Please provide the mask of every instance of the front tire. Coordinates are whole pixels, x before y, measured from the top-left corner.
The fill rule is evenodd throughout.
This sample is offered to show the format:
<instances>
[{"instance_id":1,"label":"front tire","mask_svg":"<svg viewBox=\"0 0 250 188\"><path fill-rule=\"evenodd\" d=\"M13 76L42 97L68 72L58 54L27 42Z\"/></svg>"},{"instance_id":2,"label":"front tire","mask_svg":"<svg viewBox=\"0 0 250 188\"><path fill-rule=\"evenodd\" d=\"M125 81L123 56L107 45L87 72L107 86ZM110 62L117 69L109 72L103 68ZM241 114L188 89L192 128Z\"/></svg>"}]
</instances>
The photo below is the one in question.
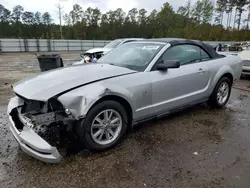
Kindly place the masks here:
<instances>
[{"instance_id":1,"label":"front tire","mask_svg":"<svg viewBox=\"0 0 250 188\"><path fill-rule=\"evenodd\" d=\"M81 121L79 126L78 133L80 139L85 145L89 150L96 151L103 151L108 149L114 146L120 142L127 130L128 124L128 117L126 112L123 106L119 103L115 101L107 100L109 101L103 101L94 106L88 113L85 119Z\"/></svg>"},{"instance_id":2,"label":"front tire","mask_svg":"<svg viewBox=\"0 0 250 188\"><path fill-rule=\"evenodd\" d=\"M231 94L231 90L232 84L229 78L228 77L224 77L220 79L216 85L212 94L209 101L209 105L218 108L223 108L227 103L229 99Z\"/></svg>"}]
</instances>

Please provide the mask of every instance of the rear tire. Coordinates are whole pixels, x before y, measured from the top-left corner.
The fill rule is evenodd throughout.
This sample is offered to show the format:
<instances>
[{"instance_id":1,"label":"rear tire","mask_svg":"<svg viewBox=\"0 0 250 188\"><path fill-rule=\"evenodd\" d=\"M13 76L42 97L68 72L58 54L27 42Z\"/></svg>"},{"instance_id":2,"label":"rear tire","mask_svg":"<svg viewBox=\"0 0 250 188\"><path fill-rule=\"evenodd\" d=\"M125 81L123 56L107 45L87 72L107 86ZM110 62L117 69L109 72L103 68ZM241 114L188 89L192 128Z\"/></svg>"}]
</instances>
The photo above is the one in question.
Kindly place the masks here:
<instances>
[{"instance_id":1,"label":"rear tire","mask_svg":"<svg viewBox=\"0 0 250 188\"><path fill-rule=\"evenodd\" d=\"M227 77L222 77L218 82L215 87L213 92L209 100L208 104L213 107L218 108L223 108L227 103L229 99L231 94L231 90L232 84L229 78Z\"/></svg>"},{"instance_id":2,"label":"rear tire","mask_svg":"<svg viewBox=\"0 0 250 188\"><path fill-rule=\"evenodd\" d=\"M114 146L119 143L127 131L128 119L127 113L122 105L115 101L110 100L104 101L99 103L92 108L88 113L85 119L79 122L78 129L77 131L81 141L82 141L86 148L93 151L103 151L108 149Z\"/></svg>"}]
</instances>

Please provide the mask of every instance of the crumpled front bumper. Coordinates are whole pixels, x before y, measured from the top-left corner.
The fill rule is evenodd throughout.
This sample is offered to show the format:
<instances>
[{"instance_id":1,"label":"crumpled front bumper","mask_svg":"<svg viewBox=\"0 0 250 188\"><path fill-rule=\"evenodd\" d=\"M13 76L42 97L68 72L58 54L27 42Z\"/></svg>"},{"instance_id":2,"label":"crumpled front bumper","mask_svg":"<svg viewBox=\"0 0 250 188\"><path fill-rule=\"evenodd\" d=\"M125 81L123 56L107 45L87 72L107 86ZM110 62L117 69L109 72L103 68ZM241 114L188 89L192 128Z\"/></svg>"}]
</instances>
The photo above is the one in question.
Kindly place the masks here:
<instances>
[{"instance_id":1,"label":"crumpled front bumper","mask_svg":"<svg viewBox=\"0 0 250 188\"><path fill-rule=\"evenodd\" d=\"M7 113L8 113L11 124L10 125L10 129L15 138L18 142L22 150L23 151L29 155L37 159L47 163L58 163L61 159L62 158L57 149L57 148L52 146L37 134L36 134L32 128L30 128L30 123L25 120L26 119L20 118L19 119L23 124L24 126L21 132L16 127L12 117L10 114L12 110L22 105L23 102L17 97L13 97L10 101L8 105Z\"/></svg>"}]
</instances>

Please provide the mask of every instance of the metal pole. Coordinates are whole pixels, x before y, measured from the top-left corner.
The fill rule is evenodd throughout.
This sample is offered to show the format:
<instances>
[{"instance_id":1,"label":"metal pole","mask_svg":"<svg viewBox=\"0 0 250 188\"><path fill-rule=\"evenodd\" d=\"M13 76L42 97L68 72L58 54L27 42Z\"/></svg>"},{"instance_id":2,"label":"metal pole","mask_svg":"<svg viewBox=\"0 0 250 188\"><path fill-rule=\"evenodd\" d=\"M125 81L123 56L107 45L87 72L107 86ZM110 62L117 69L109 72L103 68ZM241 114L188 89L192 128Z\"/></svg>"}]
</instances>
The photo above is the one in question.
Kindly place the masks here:
<instances>
[{"instance_id":1,"label":"metal pole","mask_svg":"<svg viewBox=\"0 0 250 188\"><path fill-rule=\"evenodd\" d=\"M19 46L20 52L22 52L21 39L19 37Z\"/></svg>"},{"instance_id":2,"label":"metal pole","mask_svg":"<svg viewBox=\"0 0 250 188\"><path fill-rule=\"evenodd\" d=\"M67 44L68 50L69 52L69 41L67 39Z\"/></svg>"},{"instance_id":3,"label":"metal pole","mask_svg":"<svg viewBox=\"0 0 250 188\"><path fill-rule=\"evenodd\" d=\"M62 28L62 13L63 5L62 7L59 3L55 6L58 8L58 12L60 27L60 38L63 39Z\"/></svg>"},{"instance_id":4,"label":"metal pole","mask_svg":"<svg viewBox=\"0 0 250 188\"><path fill-rule=\"evenodd\" d=\"M53 41L53 51L57 51L55 49L55 40L51 40Z\"/></svg>"},{"instance_id":5,"label":"metal pole","mask_svg":"<svg viewBox=\"0 0 250 188\"><path fill-rule=\"evenodd\" d=\"M28 52L28 43L27 39L23 39L25 52Z\"/></svg>"},{"instance_id":6,"label":"metal pole","mask_svg":"<svg viewBox=\"0 0 250 188\"><path fill-rule=\"evenodd\" d=\"M36 39L37 51L37 52L41 52L40 51L39 39Z\"/></svg>"},{"instance_id":7,"label":"metal pole","mask_svg":"<svg viewBox=\"0 0 250 188\"><path fill-rule=\"evenodd\" d=\"M48 51L51 51L51 43L49 38L47 41L47 47Z\"/></svg>"}]
</instances>

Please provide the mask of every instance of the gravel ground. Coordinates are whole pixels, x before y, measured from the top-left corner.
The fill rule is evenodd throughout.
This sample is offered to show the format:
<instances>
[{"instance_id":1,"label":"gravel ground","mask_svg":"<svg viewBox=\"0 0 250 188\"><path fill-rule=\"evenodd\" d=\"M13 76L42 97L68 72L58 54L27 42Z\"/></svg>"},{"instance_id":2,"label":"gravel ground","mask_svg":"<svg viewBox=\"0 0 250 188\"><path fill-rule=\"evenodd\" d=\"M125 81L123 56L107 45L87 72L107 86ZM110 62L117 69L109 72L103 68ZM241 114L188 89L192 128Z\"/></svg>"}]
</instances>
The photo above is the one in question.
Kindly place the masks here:
<instances>
[{"instance_id":1,"label":"gravel ground","mask_svg":"<svg viewBox=\"0 0 250 188\"><path fill-rule=\"evenodd\" d=\"M0 141L0 187L8 188L19 187L29 188L48 187L118 187L177 187L194 188L198 187L211 188L250 188L250 182L250 92L237 89L233 89L229 104L224 109L214 110L204 104L191 108L156 121L145 123L137 127L127 135L123 142L117 147L106 152L98 153L90 153L86 151L81 151L74 155L64 158L60 164L46 164L28 156L20 150L17 143L8 128L9 123L6 113L6 105L11 95L10 85L20 79L33 74L39 71L35 56L30 54L0 55ZM245 90L250 87L249 77L237 82L236 86ZM79 54L64 54L63 59L77 58ZM67 60L69 65L72 61Z\"/></svg>"}]
</instances>

